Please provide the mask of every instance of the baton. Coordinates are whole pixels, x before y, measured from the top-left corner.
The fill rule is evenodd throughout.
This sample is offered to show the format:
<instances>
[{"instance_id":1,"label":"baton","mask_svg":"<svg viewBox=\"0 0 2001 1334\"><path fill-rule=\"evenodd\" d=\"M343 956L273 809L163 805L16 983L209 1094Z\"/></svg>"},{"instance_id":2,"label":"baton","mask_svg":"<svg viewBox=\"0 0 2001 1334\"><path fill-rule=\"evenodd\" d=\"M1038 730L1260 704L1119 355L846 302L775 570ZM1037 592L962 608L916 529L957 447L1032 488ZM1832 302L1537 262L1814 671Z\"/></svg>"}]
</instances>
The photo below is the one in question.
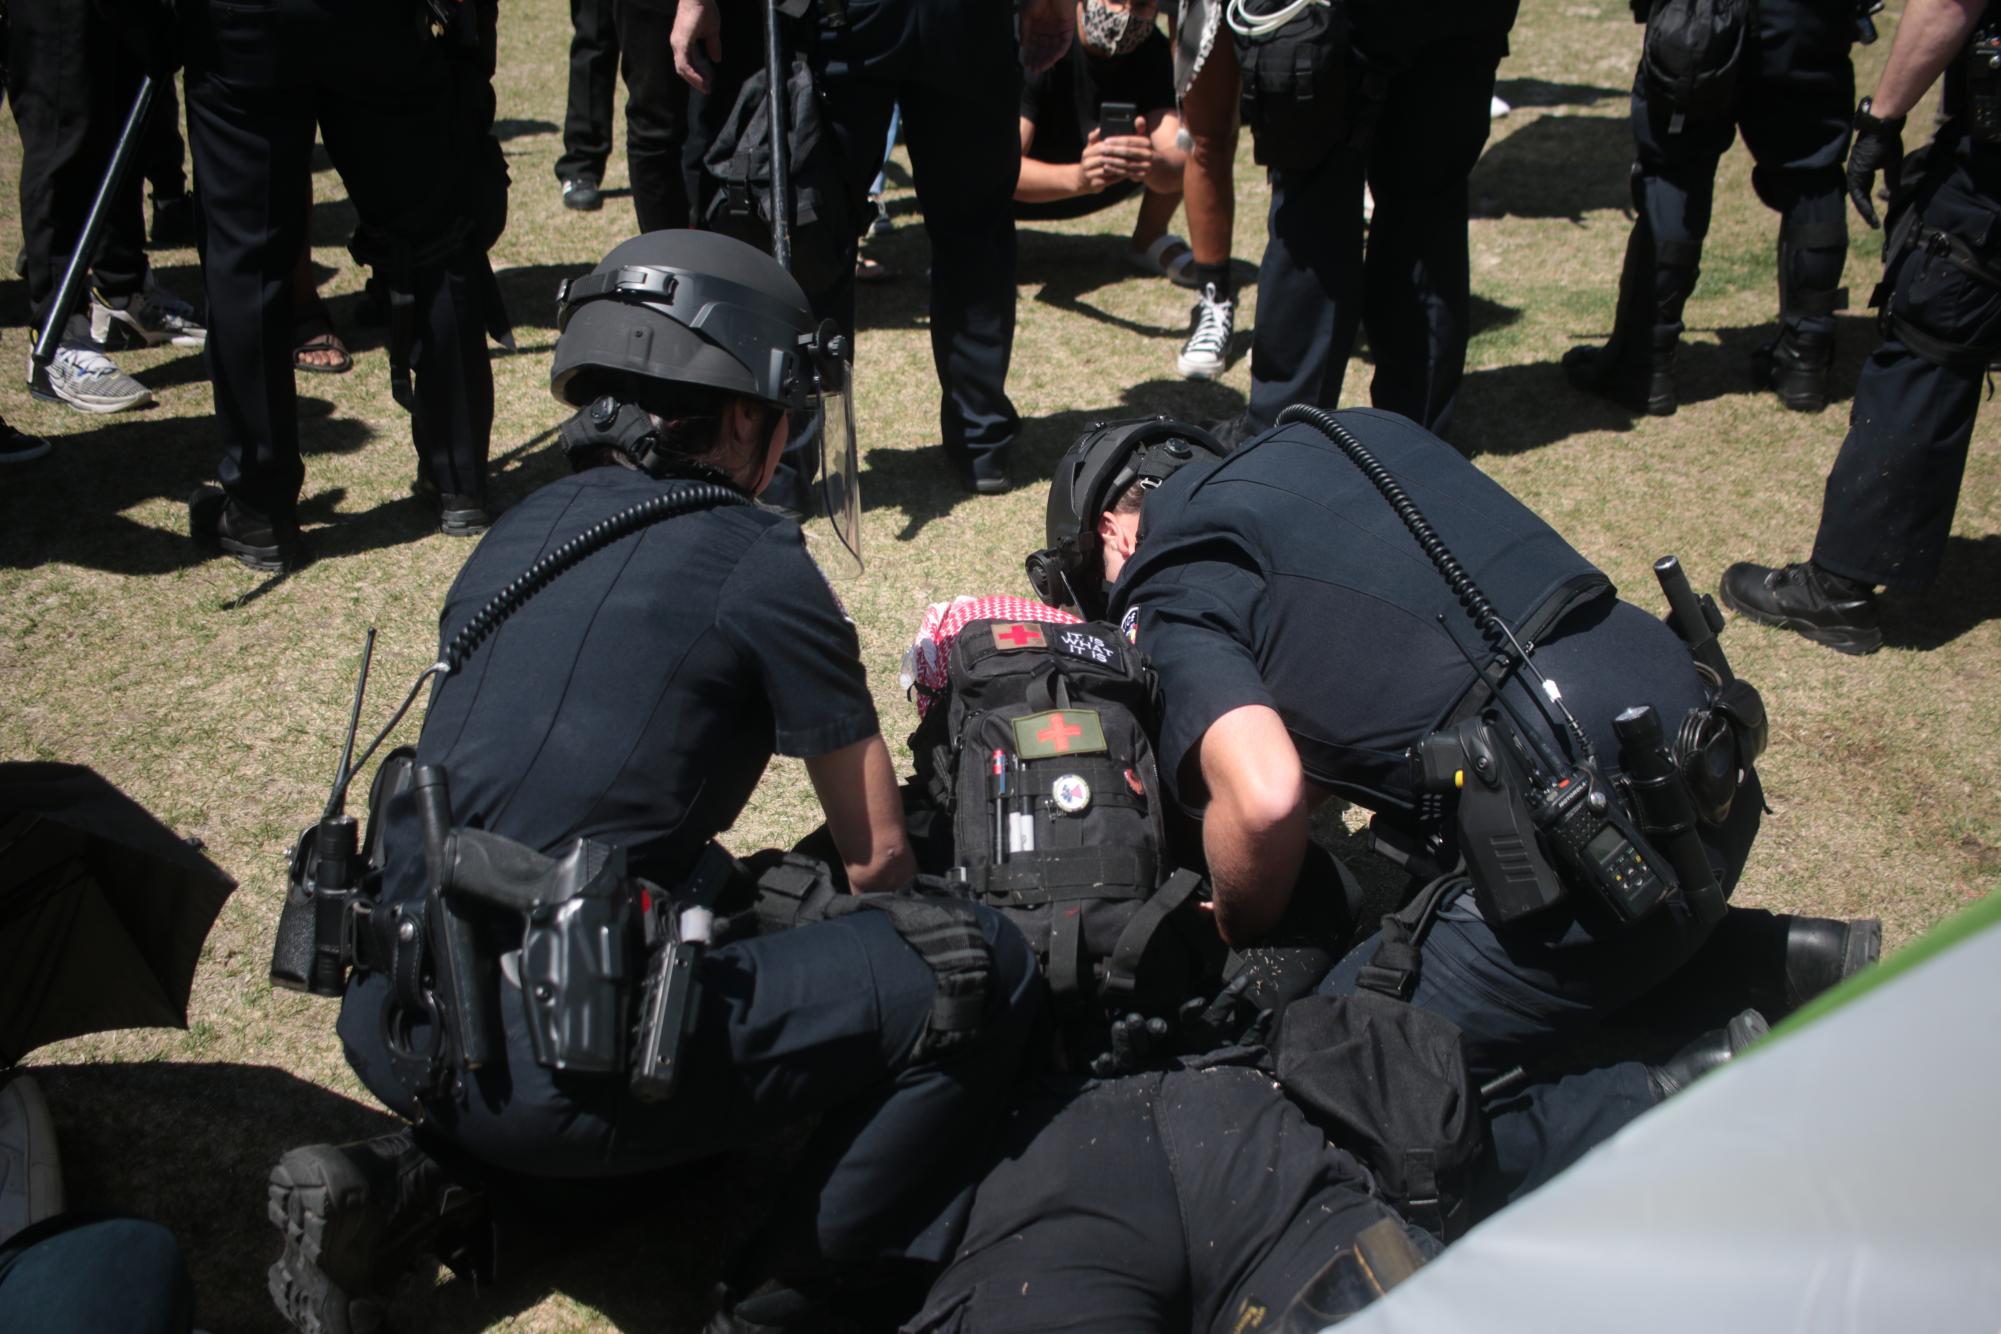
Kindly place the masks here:
<instances>
[{"instance_id":1,"label":"baton","mask_svg":"<svg viewBox=\"0 0 2001 1334\"><path fill-rule=\"evenodd\" d=\"M100 239L110 201L131 168L156 86L152 75L143 76L131 108L56 293L53 304L32 350L28 386L33 396L52 401L59 399L48 379L47 367L53 360L60 337Z\"/></svg>"},{"instance_id":2,"label":"baton","mask_svg":"<svg viewBox=\"0 0 2001 1334\"><path fill-rule=\"evenodd\" d=\"M765 0L765 55L771 151L771 224L774 258L789 274L792 269L792 226L789 169L789 129L786 116L784 71L779 23L778 0Z\"/></svg>"}]
</instances>

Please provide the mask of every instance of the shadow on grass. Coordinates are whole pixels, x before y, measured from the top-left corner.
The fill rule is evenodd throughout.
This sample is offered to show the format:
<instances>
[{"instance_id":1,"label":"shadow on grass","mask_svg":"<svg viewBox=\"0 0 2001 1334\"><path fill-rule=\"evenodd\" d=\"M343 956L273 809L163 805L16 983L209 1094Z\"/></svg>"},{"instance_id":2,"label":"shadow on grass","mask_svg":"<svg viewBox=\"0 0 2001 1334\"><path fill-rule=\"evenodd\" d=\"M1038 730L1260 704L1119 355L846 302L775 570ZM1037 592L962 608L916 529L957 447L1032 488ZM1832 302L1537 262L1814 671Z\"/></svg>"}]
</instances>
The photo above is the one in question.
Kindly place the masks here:
<instances>
[{"instance_id":1,"label":"shadow on grass","mask_svg":"<svg viewBox=\"0 0 2001 1334\"><path fill-rule=\"evenodd\" d=\"M219 1331L285 1331L266 1291L266 1269L280 1255L280 1237L265 1215L268 1171L287 1150L309 1142L351 1142L392 1131L401 1123L386 1113L271 1067L220 1063L111 1063L32 1069L50 1101L61 1149L70 1208L137 1214L167 1226L181 1243L195 1281L198 1325ZM474 1334L560 1293L601 1312L620 1330L699 1328L731 1238L749 1228L756 1205L778 1181L774 1169L737 1154L657 1177L537 1196L501 1208L497 1282L480 1288L457 1279L433 1286L419 1273L400 1287L390 1310L390 1328Z\"/></svg>"},{"instance_id":2,"label":"shadow on grass","mask_svg":"<svg viewBox=\"0 0 2001 1334\"><path fill-rule=\"evenodd\" d=\"M1890 594L1881 601L1885 641L1889 646L1927 650L1939 648L1986 623L2001 618L2001 535L1989 534L1979 538L1949 536L1938 579L1922 592L1906 595Z\"/></svg>"},{"instance_id":3,"label":"shadow on grass","mask_svg":"<svg viewBox=\"0 0 2001 1334\"><path fill-rule=\"evenodd\" d=\"M1147 338L1182 338L1188 333L1185 324L1161 325L1146 323L1108 312L1087 299L1091 293L1129 281L1138 275L1121 258L1128 242L1124 234L1082 234L1037 230L1027 223L1018 225L1016 282L1022 290L1017 319L1029 320L1028 303L1050 307ZM931 253L921 228L900 226L886 236L869 240L864 253L887 269L887 278L859 286L857 298L857 330L922 328L929 322L930 283L926 275ZM1232 274L1240 290L1247 292L1255 285L1257 267L1241 259L1233 261Z\"/></svg>"},{"instance_id":4,"label":"shadow on grass","mask_svg":"<svg viewBox=\"0 0 2001 1334\"><path fill-rule=\"evenodd\" d=\"M1571 106L1593 106L1608 99L1629 97L1629 90L1576 83L1555 82L1533 77L1498 80L1494 92L1514 108Z\"/></svg>"},{"instance_id":5,"label":"shadow on grass","mask_svg":"<svg viewBox=\"0 0 2001 1334\"><path fill-rule=\"evenodd\" d=\"M1208 425L1241 413L1245 400L1240 392L1213 381L1155 380L1122 391L1117 402L1022 420L1010 461L1010 472L1016 489L1045 487L1058 459L1093 423L1160 414ZM966 503L979 503L960 483L941 445L916 449L866 448L861 478L863 503L868 510L901 509L907 521L894 539L900 542L915 541L926 526Z\"/></svg>"},{"instance_id":6,"label":"shadow on grass","mask_svg":"<svg viewBox=\"0 0 2001 1334\"><path fill-rule=\"evenodd\" d=\"M161 574L211 559L190 541L183 525L167 531L127 519L124 512L149 499L184 501L195 485L211 476L221 449L208 420L139 415L127 415L61 438L54 453L0 493L0 567L31 568L53 561L126 574ZM348 453L366 446L376 434L367 423L349 418L311 415L312 400L301 400L301 443L303 454ZM338 499L309 494L301 505L308 515Z\"/></svg>"},{"instance_id":7,"label":"shadow on grass","mask_svg":"<svg viewBox=\"0 0 2001 1334\"><path fill-rule=\"evenodd\" d=\"M1493 143L1478 163L1469 181L1469 195L1483 216L1580 219L1590 211L1625 208L1630 205L1629 170L1634 152L1631 132L1624 120L1609 117L1548 115Z\"/></svg>"},{"instance_id":8,"label":"shadow on grass","mask_svg":"<svg viewBox=\"0 0 2001 1334\"><path fill-rule=\"evenodd\" d=\"M1572 386L1557 360L1475 370L1463 380L1450 431L1453 443L1467 454L1516 454L1539 448L1585 432L1634 430L1639 413ZM1754 351L1777 336L1776 323L1711 329L1717 340L1685 339L1679 351L1675 376L1680 405L1687 406L1734 394L1767 394L1753 379L1752 364ZM1850 314L1839 319L1836 359L1830 375L1830 406L1819 415L1830 435L1838 436L1845 428L1843 405L1851 398L1859 369L1878 340L1871 316ZM1605 335L1600 332L1578 342L1603 342ZM1607 290L1608 315L1613 295Z\"/></svg>"},{"instance_id":9,"label":"shadow on grass","mask_svg":"<svg viewBox=\"0 0 2001 1334\"><path fill-rule=\"evenodd\" d=\"M266 1173L284 1151L308 1139L343 1141L384 1133L396 1125L388 1115L270 1067L213 1063L114 1063L40 1068L32 1071L47 1093L58 1135L70 1208L134 1213L167 1226L181 1243L196 1283L198 1324L218 1331L284 1330L265 1292L265 1269L278 1255L278 1236L265 1219Z\"/></svg>"}]
</instances>

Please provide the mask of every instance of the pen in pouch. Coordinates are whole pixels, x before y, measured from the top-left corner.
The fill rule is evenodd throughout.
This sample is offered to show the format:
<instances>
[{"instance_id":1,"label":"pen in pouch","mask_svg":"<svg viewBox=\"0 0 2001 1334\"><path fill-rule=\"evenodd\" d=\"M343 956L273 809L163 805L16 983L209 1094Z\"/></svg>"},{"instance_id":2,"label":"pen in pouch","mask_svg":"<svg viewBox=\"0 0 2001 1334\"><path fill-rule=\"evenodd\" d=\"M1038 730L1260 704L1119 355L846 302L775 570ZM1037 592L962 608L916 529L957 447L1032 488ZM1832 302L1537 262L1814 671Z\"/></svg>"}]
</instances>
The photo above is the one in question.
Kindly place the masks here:
<instances>
[{"instance_id":1,"label":"pen in pouch","mask_svg":"<svg viewBox=\"0 0 2001 1334\"><path fill-rule=\"evenodd\" d=\"M991 781L995 818L992 860L997 863L1005 861L1009 847L1010 823L1007 808L1007 757L1002 749L994 749L991 759Z\"/></svg>"}]
</instances>

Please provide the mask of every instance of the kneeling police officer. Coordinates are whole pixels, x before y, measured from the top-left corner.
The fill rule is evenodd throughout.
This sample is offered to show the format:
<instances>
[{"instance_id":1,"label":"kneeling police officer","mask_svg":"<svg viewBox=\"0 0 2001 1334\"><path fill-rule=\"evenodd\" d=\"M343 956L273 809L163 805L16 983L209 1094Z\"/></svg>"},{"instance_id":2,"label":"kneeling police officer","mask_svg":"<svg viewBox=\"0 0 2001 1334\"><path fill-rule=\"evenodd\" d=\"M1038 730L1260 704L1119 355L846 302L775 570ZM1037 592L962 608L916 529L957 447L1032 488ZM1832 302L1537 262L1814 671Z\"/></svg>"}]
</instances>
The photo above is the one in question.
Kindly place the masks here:
<instances>
[{"instance_id":1,"label":"kneeling police officer","mask_svg":"<svg viewBox=\"0 0 2001 1334\"><path fill-rule=\"evenodd\" d=\"M1094 428L1060 462L1049 499L1048 548L1029 557L1030 578L1043 598L1119 622L1156 669L1163 701L1158 770L1182 808L1199 819L1219 930L1234 947L1254 943L1279 923L1299 880L1312 808L1334 795L1376 811L1375 841L1427 888L1329 973L1323 992L1369 986L1443 1014L1461 1028L1474 1077L1486 1081L1664 982L1710 939L1733 959L1784 960L1784 973L1746 1001L1779 1011L1875 957L1880 928L1723 909L1758 827L1763 802L1752 763L1762 745L1763 707L1716 653L1708 611L1687 594L1686 638L1618 597L1610 581L1529 510L1439 438L1392 413L1300 408L1229 456L1202 430L1162 419Z\"/></svg>"},{"instance_id":2,"label":"kneeling police officer","mask_svg":"<svg viewBox=\"0 0 2001 1334\"><path fill-rule=\"evenodd\" d=\"M580 411L562 430L575 474L539 490L493 526L455 582L441 613L442 663L414 757L376 778L380 890L350 924L354 962L338 1029L359 1078L414 1128L361 1145L296 1149L272 1173L271 1212L288 1239L271 1290L300 1329L341 1329L416 1252L451 1257L465 1213L453 1176L489 1186L630 1177L750 1142L806 1115L824 1118L757 1257L779 1285L735 1305L736 1328L765 1327L758 1300L794 1314L835 1289L849 1262L940 1259L954 1187L938 1166L977 1134L1022 1051L1039 1005L1034 962L1018 932L988 911L899 895L786 932L697 950L688 904L710 910L722 855L710 840L738 817L773 752L803 758L855 891L895 890L913 875L892 769L849 623L794 523L748 502L769 480L795 420L818 432L839 544L854 551L853 445L840 346L773 259L722 236L675 230L625 241L565 291L551 387ZM687 1007L647 1065L647 1022L678 995ZM664 979L638 995L637 972ZM642 1042L628 1057L636 1010Z\"/></svg>"}]
</instances>

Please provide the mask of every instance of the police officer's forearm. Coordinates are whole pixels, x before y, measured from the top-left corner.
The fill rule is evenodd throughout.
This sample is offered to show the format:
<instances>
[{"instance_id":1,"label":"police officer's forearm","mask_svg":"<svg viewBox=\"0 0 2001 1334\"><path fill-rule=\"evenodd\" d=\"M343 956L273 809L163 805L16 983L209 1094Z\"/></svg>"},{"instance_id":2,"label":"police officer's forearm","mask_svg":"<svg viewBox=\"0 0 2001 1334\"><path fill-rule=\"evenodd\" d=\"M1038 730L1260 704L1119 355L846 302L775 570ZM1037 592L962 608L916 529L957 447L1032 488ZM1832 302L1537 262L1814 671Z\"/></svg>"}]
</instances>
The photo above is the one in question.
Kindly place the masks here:
<instances>
[{"instance_id":1,"label":"police officer's forearm","mask_svg":"<svg viewBox=\"0 0 2001 1334\"><path fill-rule=\"evenodd\" d=\"M1983 16L1989 0L1908 0L1883 72L1871 100L1871 113L1882 120L1907 115L1958 55Z\"/></svg>"},{"instance_id":2,"label":"police officer's forearm","mask_svg":"<svg viewBox=\"0 0 2001 1334\"><path fill-rule=\"evenodd\" d=\"M1209 868L1218 930L1228 944L1238 947L1253 943L1276 925L1288 905L1305 852L1310 827L1306 789L1296 750L1277 713L1266 706L1243 706L1225 714L1207 729L1194 754L1210 799L1203 815L1204 849Z\"/></svg>"},{"instance_id":3,"label":"police officer's forearm","mask_svg":"<svg viewBox=\"0 0 2001 1334\"><path fill-rule=\"evenodd\" d=\"M851 888L857 893L883 892L899 888L918 872L909 846L894 768L879 734L805 762L826 817L830 833L841 856Z\"/></svg>"}]
</instances>

